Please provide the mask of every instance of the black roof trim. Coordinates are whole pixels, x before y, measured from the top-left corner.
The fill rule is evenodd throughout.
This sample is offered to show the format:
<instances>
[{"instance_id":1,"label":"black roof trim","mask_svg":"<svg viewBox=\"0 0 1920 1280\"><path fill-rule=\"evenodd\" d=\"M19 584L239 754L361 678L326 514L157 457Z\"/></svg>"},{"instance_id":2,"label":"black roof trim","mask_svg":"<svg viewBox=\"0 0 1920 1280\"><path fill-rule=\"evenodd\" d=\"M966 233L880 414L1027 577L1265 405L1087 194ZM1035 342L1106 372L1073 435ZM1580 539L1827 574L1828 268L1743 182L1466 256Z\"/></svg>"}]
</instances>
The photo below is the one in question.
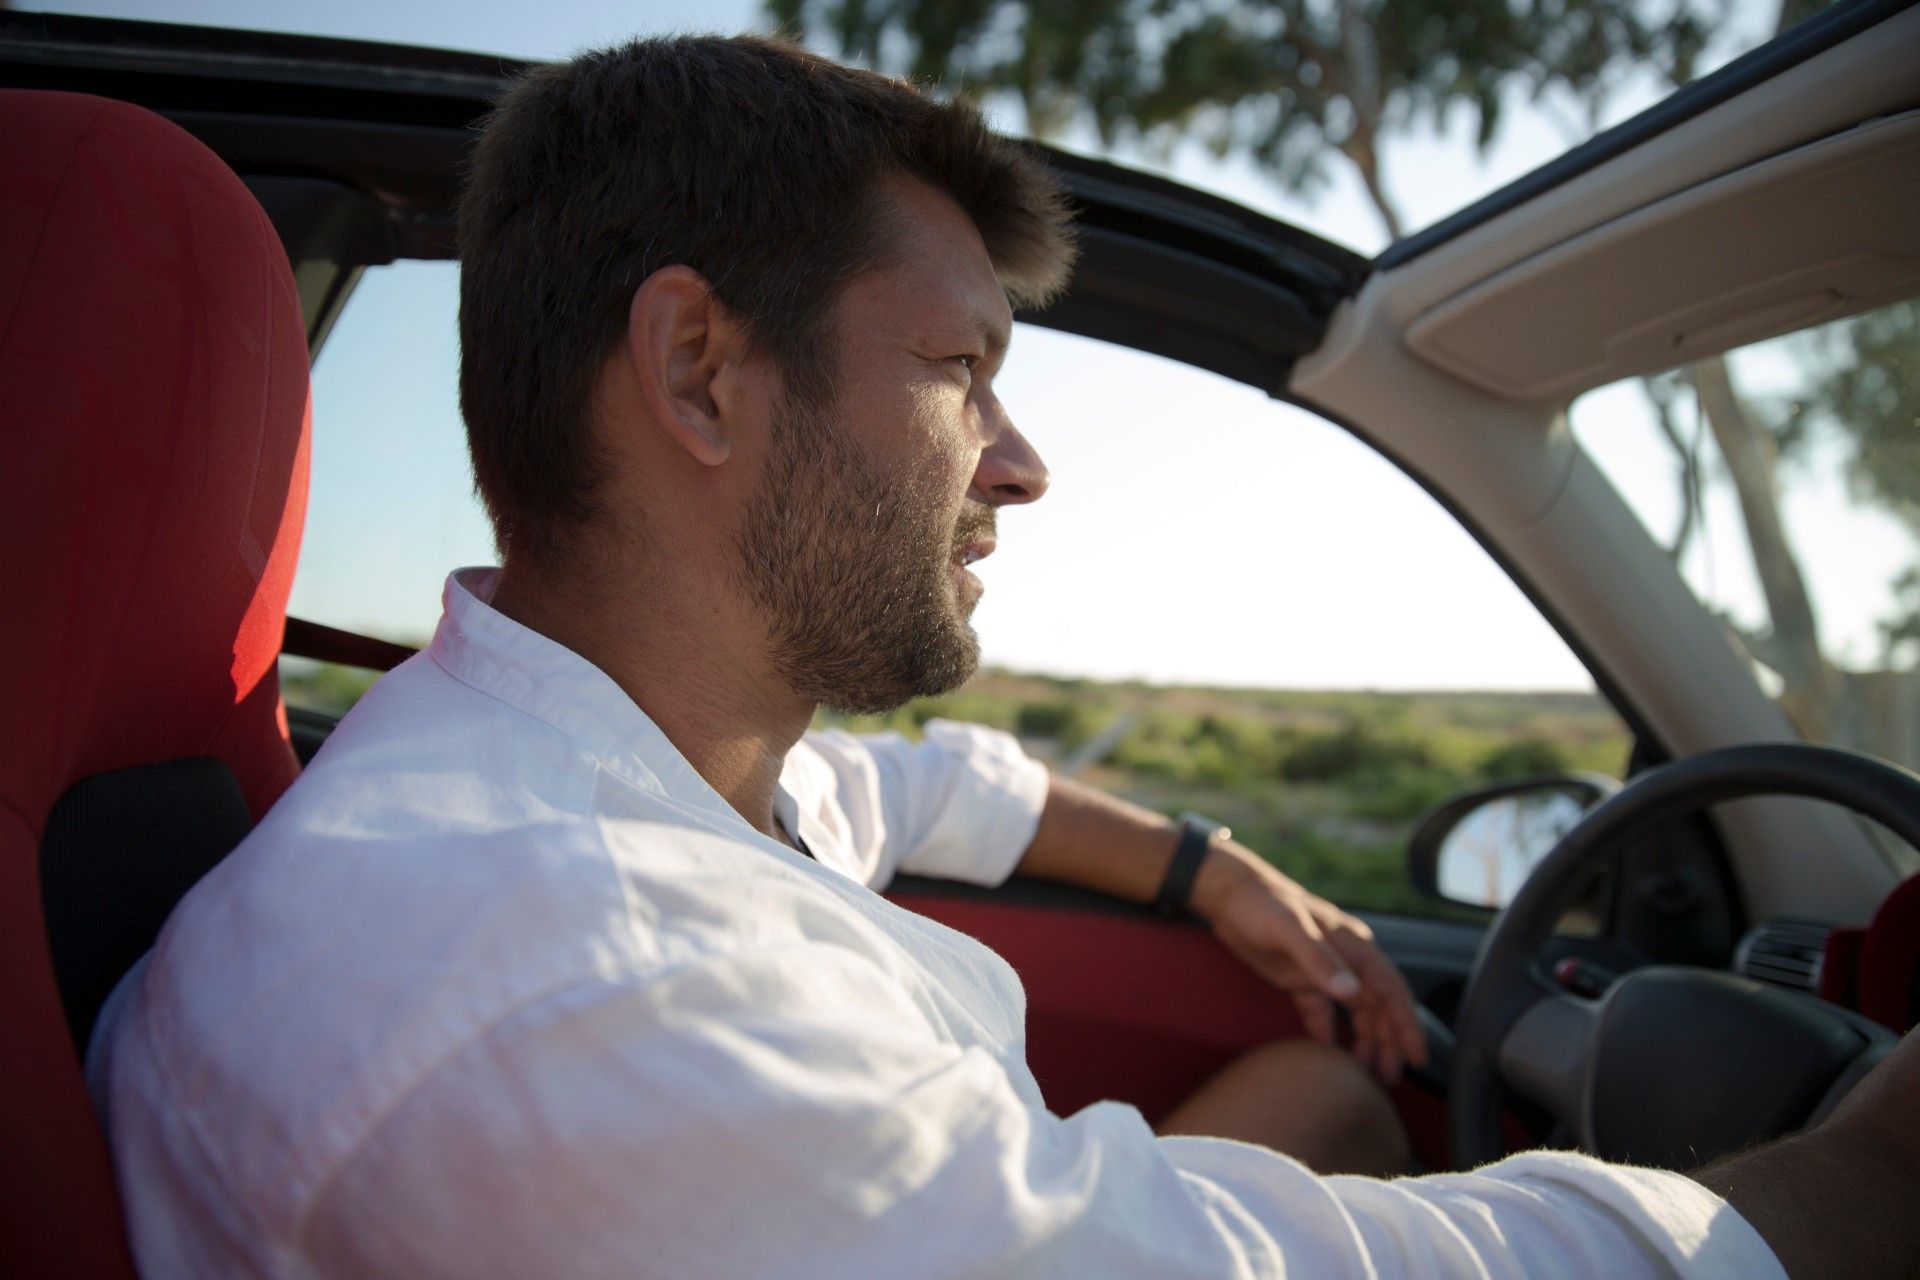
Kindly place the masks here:
<instances>
[{"instance_id":1,"label":"black roof trim","mask_svg":"<svg viewBox=\"0 0 1920 1280\"><path fill-rule=\"evenodd\" d=\"M265 31L18 11L0 11L0 46L6 46L9 61L29 50L52 65L74 68L145 70L178 74L188 69L198 74L416 93L446 93L464 97L489 96L530 64L510 57L434 48Z\"/></svg>"},{"instance_id":2,"label":"black roof trim","mask_svg":"<svg viewBox=\"0 0 1920 1280\"><path fill-rule=\"evenodd\" d=\"M1918 0L1848 0L1793 26L1789 30L1623 122L1427 228L1391 245L1375 259L1376 270L1387 270L1403 264L1733 98L1913 6Z\"/></svg>"},{"instance_id":3,"label":"black roof trim","mask_svg":"<svg viewBox=\"0 0 1920 1280\"><path fill-rule=\"evenodd\" d=\"M245 176L280 175L344 183L377 195L390 223L386 257L451 257L454 199L472 128L511 79L531 64L502 57L317 37L0 11L0 85L90 92L147 106L190 129ZM1043 147L1078 208L1084 253L1069 294L1046 310L1020 318L1194 364L1275 393L1283 389L1295 359L1320 344L1337 303L1354 294L1371 269L1366 258L1293 226L1157 176Z\"/></svg>"}]
</instances>

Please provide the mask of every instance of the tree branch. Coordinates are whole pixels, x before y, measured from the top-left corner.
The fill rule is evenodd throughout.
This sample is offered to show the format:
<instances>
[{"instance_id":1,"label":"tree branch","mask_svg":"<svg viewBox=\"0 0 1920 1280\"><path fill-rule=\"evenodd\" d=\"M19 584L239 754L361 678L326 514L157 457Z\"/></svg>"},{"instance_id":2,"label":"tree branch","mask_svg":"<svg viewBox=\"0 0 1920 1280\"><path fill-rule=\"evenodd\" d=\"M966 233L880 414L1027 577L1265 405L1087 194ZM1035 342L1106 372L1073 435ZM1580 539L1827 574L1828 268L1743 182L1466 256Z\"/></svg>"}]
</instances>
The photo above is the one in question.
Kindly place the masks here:
<instances>
[{"instance_id":1,"label":"tree branch","mask_svg":"<svg viewBox=\"0 0 1920 1280\"><path fill-rule=\"evenodd\" d=\"M1725 359L1716 357L1694 363L1690 376L1733 483L1771 621L1770 646L1778 657L1767 664L1779 672L1787 687L1780 700L1805 735L1818 741L1827 739L1841 691L1839 677L1820 650L1815 610L1780 512L1776 447L1771 435L1753 417L1735 389Z\"/></svg>"},{"instance_id":2,"label":"tree branch","mask_svg":"<svg viewBox=\"0 0 1920 1280\"><path fill-rule=\"evenodd\" d=\"M1678 565L1697 527L1700 507L1700 469L1697 442L1685 440L1674 417L1671 389L1654 378L1641 378L1642 388L1664 437L1676 455L1679 471L1678 479L1682 505L1682 516L1667 551L1669 559Z\"/></svg>"}]
</instances>

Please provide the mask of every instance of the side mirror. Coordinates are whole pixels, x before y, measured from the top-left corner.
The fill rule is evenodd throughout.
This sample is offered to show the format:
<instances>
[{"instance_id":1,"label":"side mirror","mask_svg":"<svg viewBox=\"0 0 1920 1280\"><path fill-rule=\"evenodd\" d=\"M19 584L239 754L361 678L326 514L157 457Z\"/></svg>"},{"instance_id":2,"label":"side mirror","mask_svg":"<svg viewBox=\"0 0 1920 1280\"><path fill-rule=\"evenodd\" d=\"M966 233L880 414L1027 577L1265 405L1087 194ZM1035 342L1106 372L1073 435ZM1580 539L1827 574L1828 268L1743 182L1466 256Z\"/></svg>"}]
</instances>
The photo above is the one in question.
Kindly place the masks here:
<instances>
[{"instance_id":1,"label":"side mirror","mask_svg":"<svg viewBox=\"0 0 1920 1280\"><path fill-rule=\"evenodd\" d=\"M1621 788L1618 781L1596 773L1530 779L1502 784L1456 797L1428 814L1418 825L1408 845L1408 870L1413 887L1428 896L1457 905L1497 911L1507 906L1531 871L1589 809Z\"/></svg>"}]
</instances>

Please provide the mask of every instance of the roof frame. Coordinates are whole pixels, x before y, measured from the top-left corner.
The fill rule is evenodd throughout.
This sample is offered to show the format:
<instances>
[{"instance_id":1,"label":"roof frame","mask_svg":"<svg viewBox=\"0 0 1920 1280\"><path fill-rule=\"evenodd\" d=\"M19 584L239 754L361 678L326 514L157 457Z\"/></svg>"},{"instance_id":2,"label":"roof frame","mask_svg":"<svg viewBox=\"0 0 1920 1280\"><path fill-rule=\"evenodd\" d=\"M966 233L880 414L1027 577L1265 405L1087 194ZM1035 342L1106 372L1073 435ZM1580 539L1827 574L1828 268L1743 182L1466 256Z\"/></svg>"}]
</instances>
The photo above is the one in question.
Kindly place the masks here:
<instances>
[{"instance_id":1,"label":"roof frame","mask_svg":"<svg viewBox=\"0 0 1920 1280\"><path fill-rule=\"evenodd\" d=\"M454 257L454 205L474 127L507 84L530 64L484 55L282 34L50 15L0 13L0 85L88 91L149 107L193 132L248 180L291 178L330 180L369 194L386 217L387 233L334 239L338 265L350 269L399 258ZM1045 310L1021 314L1021 320L1128 346L1202 367L1275 394L1283 392L1296 359L1319 345L1336 306L1355 292L1371 270L1367 259L1288 224L1153 176L1043 147L1063 178L1080 217L1082 258L1068 293ZM313 238L281 228L293 255ZM325 322L309 316L310 330L324 337Z\"/></svg>"}]
</instances>

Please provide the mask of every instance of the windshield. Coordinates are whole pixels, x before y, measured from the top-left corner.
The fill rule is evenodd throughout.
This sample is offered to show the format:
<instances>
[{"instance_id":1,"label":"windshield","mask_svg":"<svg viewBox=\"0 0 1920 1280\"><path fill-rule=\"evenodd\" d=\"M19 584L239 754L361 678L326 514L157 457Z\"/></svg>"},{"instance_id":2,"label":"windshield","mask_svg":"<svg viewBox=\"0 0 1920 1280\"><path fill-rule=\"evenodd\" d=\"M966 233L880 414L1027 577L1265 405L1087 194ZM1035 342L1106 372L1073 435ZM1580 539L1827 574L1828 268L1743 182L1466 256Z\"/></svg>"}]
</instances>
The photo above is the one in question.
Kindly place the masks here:
<instances>
[{"instance_id":1,"label":"windshield","mask_svg":"<svg viewBox=\"0 0 1920 1280\"><path fill-rule=\"evenodd\" d=\"M1746 347L1653 377L1618 383L1580 397L1569 413L1576 436L1630 503L1799 731L1811 741L1858 748L1913 768L1920 767L1920 303L1906 302Z\"/></svg>"}]
</instances>

